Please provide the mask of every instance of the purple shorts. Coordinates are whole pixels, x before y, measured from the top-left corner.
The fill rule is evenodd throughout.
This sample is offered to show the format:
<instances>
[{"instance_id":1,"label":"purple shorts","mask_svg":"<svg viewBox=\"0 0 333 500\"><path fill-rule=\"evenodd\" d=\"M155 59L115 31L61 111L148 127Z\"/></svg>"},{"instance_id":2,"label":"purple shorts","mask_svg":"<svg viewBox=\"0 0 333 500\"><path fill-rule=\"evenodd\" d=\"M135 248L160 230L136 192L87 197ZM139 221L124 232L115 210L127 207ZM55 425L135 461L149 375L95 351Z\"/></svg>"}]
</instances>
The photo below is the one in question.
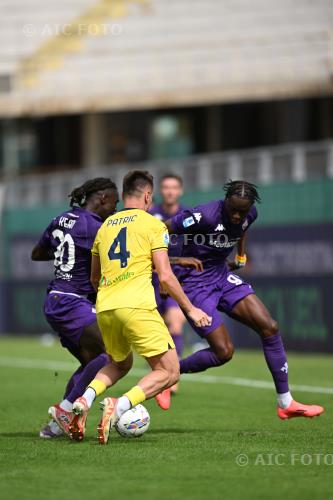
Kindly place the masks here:
<instances>
[{"instance_id":1,"label":"purple shorts","mask_svg":"<svg viewBox=\"0 0 333 500\"><path fill-rule=\"evenodd\" d=\"M78 348L83 329L96 321L96 314L95 309L92 303L83 297L73 295L51 292L46 297L44 304L44 312L47 320L50 325L59 336L62 345L66 348Z\"/></svg>"},{"instance_id":2,"label":"purple shorts","mask_svg":"<svg viewBox=\"0 0 333 500\"><path fill-rule=\"evenodd\" d=\"M159 289L159 283L158 279L157 274L156 272L153 272L152 282L153 284L157 306L158 312L163 316L169 308L179 308L178 304L172 297L168 296L164 297L160 294Z\"/></svg>"},{"instance_id":3,"label":"purple shorts","mask_svg":"<svg viewBox=\"0 0 333 500\"><path fill-rule=\"evenodd\" d=\"M212 317L212 325L205 327L198 327L186 316L190 324L197 334L202 337L206 336L223 323L220 311L229 315L237 303L248 295L255 293L251 285L245 282L238 276L230 272L219 282L205 287L204 283L199 283L193 286L193 283L189 284L184 283L183 287L186 294L194 306L201 308L205 312Z\"/></svg>"}]
</instances>

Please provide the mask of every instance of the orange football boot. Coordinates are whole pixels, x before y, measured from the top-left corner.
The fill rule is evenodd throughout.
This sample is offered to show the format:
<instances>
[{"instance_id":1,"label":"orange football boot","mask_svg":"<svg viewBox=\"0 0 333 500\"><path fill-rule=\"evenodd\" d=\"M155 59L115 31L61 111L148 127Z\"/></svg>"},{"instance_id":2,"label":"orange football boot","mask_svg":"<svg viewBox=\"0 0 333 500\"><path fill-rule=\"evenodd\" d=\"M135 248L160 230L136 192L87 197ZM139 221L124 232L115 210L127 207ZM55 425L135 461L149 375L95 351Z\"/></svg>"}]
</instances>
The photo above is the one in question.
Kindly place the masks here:
<instances>
[{"instance_id":1,"label":"orange football boot","mask_svg":"<svg viewBox=\"0 0 333 500\"><path fill-rule=\"evenodd\" d=\"M166 410L167 410L170 408L171 404L171 392L170 388L163 390L162 392L155 396L156 401L158 405L161 409Z\"/></svg>"},{"instance_id":2,"label":"orange football boot","mask_svg":"<svg viewBox=\"0 0 333 500\"><path fill-rule=\"evenodd\" d=\"M73 414L74 413L63 410L58 404L51 406L48 411L49 416L54 420L63 431L65 434L69 434L69 427L73 418Z\"/></svg>"},{"instance_id":3,"label":"orange football boot","mask_svg":"<svg viewBox=\"0 0 333 500\"><path fill-rule=\"evenodd\" d=\"M117 398L106 397L101 403L101 408L103 412L101 419L97 428L98 434L98 439L99 443L103 445L107 444L109 437L110 432L115 424L119 419L116 412L116 408Z\"/></svg>"},{"instance_id":4,"label":"orange football boot","mask_svg":"<svg viewBox=\"0 0 333 500\"><path fill-rule=\"evenodd\" d=\"M277 408L277 413L280 419L284 420L297 417L308 417L310 418L321 415L324 411L323 407L316 405L307 405L299 403L293 400L288 407L284 409L280 407Z\"/></svg>"},{"instance_id":5,"label":"orange football boot","mask_svg":"<svg viewBox=\"0 0 333 500\"><path fill-rule=\"evenodd\" d=\"M83 441L85 434L85 429L89 408L86 400L84 397L80 397L74 402L73 407L73 412L74 416L71 423L69 427L69 435L72 440L79 441Z\"/></svg>"}]
</instances>

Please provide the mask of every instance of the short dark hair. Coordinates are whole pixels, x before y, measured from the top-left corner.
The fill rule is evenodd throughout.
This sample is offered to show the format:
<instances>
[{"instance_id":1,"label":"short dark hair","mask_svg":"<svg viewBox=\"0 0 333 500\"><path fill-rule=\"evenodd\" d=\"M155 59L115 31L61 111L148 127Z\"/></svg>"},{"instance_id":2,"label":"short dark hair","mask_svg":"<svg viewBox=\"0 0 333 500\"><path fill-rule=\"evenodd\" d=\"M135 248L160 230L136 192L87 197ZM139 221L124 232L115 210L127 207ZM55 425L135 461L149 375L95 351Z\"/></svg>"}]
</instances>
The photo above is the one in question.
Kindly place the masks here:
<instances>
[{"instance_id":1,"label":"short dark hair","mask_svg":"<svg viewBox=\"0 0 333 500\"><path fill-rule=\"evenodd\" d=\"M148 185L153 189L153 176L147 171L135 170L130 172L123 178L123 195L132 196L138 196Z\"/></svg>"},{"instance_id":2,"label":"short dark hair","mask_svg":"<svg viewBox=\"0 0 333 500\"><path fill-rule=\"evenodd\" d=\"M238 180L234 181L230 180L224 185L224 190L226 193L226 198L229 198L234 195L243 198L248 199L252 204L256 202L260 203L261 199L257 189L256 185L246 181Z\"/></svg>"},{"instance_id":3,"label":"short dark hair","mask_svg":"<svg viewBox=\"0 0 333 500\"><path fill-rule=\"evenodd\" d=\"M183 186L183 181L182 177L176 174L172 173L165 173L160 179L160 184L162 184L164 180L169 179L174 179L178 181L181 186Z\"/></svg>"},{"instance_id":4,"label":"short dark hair","mask_svg":"<svg viewBox=\"0 0 333 500\"><path fill-rule=\"evenodd\" d=\"M70 198L70 206L79 205L80 207L84 206L91 195L99 191L103 191L109 189L113 190L117 192L117 187L115 183L109 178L105 178L99 177L87 181L83 184L75 189L68 195Z\"/></svg>"}]
</instances>

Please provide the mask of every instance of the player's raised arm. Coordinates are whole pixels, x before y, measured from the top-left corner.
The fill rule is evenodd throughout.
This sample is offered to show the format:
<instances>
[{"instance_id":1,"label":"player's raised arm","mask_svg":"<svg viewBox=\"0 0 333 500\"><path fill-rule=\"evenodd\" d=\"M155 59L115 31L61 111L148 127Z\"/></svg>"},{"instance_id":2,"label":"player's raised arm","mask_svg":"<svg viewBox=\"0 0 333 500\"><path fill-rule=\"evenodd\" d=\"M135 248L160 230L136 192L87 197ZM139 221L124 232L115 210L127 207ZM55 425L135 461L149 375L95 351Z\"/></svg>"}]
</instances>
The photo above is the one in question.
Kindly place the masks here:
<instances>
[{"instance_id":1,"label":"player's raised arm","mask_svg":"<svg viewBox=\"0 0 333 500\"><path fill-rule=\"evenodd\" d=\"M196 209L185 209L175 216L167 220L165 224L170 235L175 234L181 235L182 234L188 234L192 233L195 234L200 233L203 228L203 223L201 222L202 216L201 212ZM191 267L201 272L203 271L203 265L201 260L194 257L185 257L170 257L170 263L173 265L178 265L184 267Z\"/></svg>"},{"instance_id":2,"label":"player's raised arm","mask_svg":"<svg viewBox=\"0 0 333 500\"><path fill-rule=\"evenodd\" d=\"M171 268L167 252L164 250L157 250L152 253L154 266L158 274L158 277L161 284L171 297L175 299L186 314L194 321L197 326L209 326L211 323L211 319L203 310L194 307L183 291L178 281Z\"/></svg>"},{"instance_id":3,"label":"player's raised arm","mask_svg":"<svg viewBox=\"0 0 333 500\"><path fill-rule=\"evenodd\" d=\"M235 256L234 261L228 261L228 265L231 270L234 270L239 269L245 267L247 262L246 249L246 240L247 236L245 232L244 234L239 241L237 245L237 252Z\"/></svg>"},{"instance_id":4,"label":"player's raised arm","mask_svg":"<svg viewBox=\"0 0 333 500\"><path fill-rule=\"evenodd\" d=\"M247 237L246 232L241 238L238 243L237 248L237 254L241 256L245 255L245 253L246 239Z\"/></svg>"}]
</instances>

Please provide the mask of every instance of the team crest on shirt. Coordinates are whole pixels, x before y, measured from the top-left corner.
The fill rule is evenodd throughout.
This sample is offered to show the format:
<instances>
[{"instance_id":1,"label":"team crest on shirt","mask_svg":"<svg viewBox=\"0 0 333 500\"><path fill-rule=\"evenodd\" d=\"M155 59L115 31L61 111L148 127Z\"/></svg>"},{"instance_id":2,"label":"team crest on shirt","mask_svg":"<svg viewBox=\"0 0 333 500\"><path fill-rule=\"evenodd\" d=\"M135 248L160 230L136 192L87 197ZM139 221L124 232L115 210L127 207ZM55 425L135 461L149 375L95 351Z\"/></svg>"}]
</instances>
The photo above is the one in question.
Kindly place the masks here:
<instances>
[{"instance_id":1,"label":"team crest on shirt","mask_svg":"<svg viewBox=\"0 0 333 500\"><path fill-rule=\"evenodd\" d=\"M202 217L202 214L200 213L195 213L193 214L197 222L201 222L200 221Z\"/></svg>"}]
</instances>

